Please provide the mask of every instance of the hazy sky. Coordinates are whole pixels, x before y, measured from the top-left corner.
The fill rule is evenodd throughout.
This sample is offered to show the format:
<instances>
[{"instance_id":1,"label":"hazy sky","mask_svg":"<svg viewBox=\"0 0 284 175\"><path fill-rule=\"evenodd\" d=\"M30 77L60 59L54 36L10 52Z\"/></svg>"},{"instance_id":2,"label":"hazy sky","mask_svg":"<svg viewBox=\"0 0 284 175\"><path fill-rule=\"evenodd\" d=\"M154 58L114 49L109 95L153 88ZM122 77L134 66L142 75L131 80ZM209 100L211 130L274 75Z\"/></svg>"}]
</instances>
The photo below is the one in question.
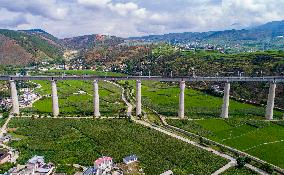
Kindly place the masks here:
<instances>
[{"instance_id":1,"label":"hazy sky","mask_svg":"<svg viewBox=\"0 0 284 175\"><path fill-rule=\"evenodd\" d=\"M238 29L277 20L284 20L284 0L0 0L0 28L17 29L41 28L60 38L88 34L107 34L125 37L130 36L137 36L153 34L159 34L175 32L196 31L194 32L230 29L234 28Z\"/></svg>"}]
</instances>

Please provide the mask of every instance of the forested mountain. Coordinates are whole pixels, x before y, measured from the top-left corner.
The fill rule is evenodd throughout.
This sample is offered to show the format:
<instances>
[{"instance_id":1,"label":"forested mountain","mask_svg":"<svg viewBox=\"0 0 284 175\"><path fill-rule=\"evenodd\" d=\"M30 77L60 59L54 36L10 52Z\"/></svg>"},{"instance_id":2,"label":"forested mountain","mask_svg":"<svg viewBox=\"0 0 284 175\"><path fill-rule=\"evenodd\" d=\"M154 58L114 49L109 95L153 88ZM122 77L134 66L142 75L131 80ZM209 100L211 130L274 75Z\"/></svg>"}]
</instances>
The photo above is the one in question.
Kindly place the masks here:
<instances>
[{"instance_id":1,"label":"forested mountain","mask_svg":"<svg viewBox=\"0 0 284 175\"><path fill-rule=\"evenodd\" d=\"M55 60L62 59L63 51L62 47L52 39L51 35L45 33L41 33L28 31L15 31L3 29L0 29L0 40L1 56L0 58L1 64L9 64L26 65L33 62L37 60ZM14 47L18 47L16 50L12 49ZM8 47L12 45L13 47Z\"/></svg>"},{"instance_id":2,"label":"forested mountain","mask_svg":"<svg viewBox=\"0 0 284 175\"><path fill-rule=\"evenodd\" d=\"M154 35L139 37L129 38L132 39L146 41L150 41L157 42L155 41L169 42L173 44L180 43L192 43L200 45L211 44L217 46L225 47L227 49L233 49L237 52L255 50L284 50L284 21L275 21L277 22L272 22L256 27L247 29L237 30L214 31L198 33L198 32L173 33L162 35Z\"/></svg>"}]
</instances>

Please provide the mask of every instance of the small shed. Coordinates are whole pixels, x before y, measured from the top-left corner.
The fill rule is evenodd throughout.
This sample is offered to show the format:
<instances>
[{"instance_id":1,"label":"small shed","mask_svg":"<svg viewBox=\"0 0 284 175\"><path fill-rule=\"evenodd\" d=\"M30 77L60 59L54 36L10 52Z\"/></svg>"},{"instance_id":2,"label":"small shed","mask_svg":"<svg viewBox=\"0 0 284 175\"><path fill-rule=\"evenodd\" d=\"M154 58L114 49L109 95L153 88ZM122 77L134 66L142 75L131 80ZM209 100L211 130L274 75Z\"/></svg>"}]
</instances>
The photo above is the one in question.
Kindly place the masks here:
<instances>
[{"instance_id":1,"label":"small shed","mask_svg":"<svg viewBox=\"0 0 284 175\"><path fill-rule=\"evenodd\" d=\"M138 161L138 157L135 155L132 155L128 156L124 158L123 157L123 162L126 164L128 164Z\"/></svg>"}]
</instances>

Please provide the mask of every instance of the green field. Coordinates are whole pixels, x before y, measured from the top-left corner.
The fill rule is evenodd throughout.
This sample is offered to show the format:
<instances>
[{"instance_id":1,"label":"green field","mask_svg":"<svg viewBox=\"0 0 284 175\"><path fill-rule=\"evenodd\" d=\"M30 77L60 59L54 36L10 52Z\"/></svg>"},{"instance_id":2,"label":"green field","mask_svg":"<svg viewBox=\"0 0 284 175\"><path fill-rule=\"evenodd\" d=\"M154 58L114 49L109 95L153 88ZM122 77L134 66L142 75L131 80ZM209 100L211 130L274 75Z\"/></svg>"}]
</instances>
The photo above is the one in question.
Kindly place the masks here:
<instances>
[{"instance_id":1,"label":"green field","mask_svg":"<svg viewBox=\"0 0 284 175\"><path fill-rule=\"evenodd\" d=\"M164 83L148 81L142 81L142 99L143 105L147 106L155 110L161 114L167 116L177 116L179 107L179 96L180 90L178 84L173 84L171 85ZM221 113L221 107L223 102L222 97L218 97L207 94L201 91L195 90L190 88L186 88L185 93L185 115L191 118L204 118L219 117ZM264 117L265 112L265 108L263 107L239 102L231 99L230 101L229 112L230 117ZM275 118L282 118L282 112L275 110ZM129 81L130 85L135 88L135 81Z\"/></svg>"},{"instance_id":2,"label":"green field","mask_svg":"<svg viewBox=\"0 0 284 175\"><path fill-rule=\"evenodd\" d=\"M203 136L218 142L248 153L261 159L278 166L284 168L284 127L283 122L269 122L258 120L247 120L239 118L237 119L230 119L226 120L220 119L210 119L190 121L188 120L167 120L169 124L183 129Z\"/></svg>"},{"instance_id":3,"label":"green field","mask_svg":"<svg viewBox=\"0 0 284 175\"><path fill-rule=\"evenodd\" d=\"M67 115L74 115L93 116L93 86L92 81L79 81L69 80L67 81L58 81L57 83L60 113ZM101 115L106 116L115 116L119 115L120 111L123 111L125 107L123 102L121 99L121 89L114 85L108 82L100 81L99 83L100 109ZM33 105L33 109L24 109L23 111L42 113L48 114L52 113L52 100L50 96L44 97L35 103ZM42 95L51 95L51 83L47 81L33 81L43 86L35 91ZM84 91L84 94L80 94L79 91Z\"/></svg>"},{"instance_id":4,"label":"green field","mask_svg":"<svg viewBox=\"0 0 284 175\"><path fill-rule=\"evenodd\" d=\"M73 119L51 119L45 118L41 119L21 118L14 118L9 125L10 128L17 128L13 135L21 136L22 140L18 141L13 141L10 145L14 148L19 149L21 153L19 162L23 163L33 155L41 155L45 156L47 160L57 164L69 164L78 163L82 165L92 165L94 160L101 156L110 156L114 158L115 162L121 162L122 158L131 154L136 154L146 174L159 174L169 169L173 170L177 174L181 175L196 174L210 174L215 171L228 162L222 158L166 135L160 133L152 129L143 127L125 119L115 119L111 120L105 119L83 119L79 120Z\"/></svg>"}]
</instances>

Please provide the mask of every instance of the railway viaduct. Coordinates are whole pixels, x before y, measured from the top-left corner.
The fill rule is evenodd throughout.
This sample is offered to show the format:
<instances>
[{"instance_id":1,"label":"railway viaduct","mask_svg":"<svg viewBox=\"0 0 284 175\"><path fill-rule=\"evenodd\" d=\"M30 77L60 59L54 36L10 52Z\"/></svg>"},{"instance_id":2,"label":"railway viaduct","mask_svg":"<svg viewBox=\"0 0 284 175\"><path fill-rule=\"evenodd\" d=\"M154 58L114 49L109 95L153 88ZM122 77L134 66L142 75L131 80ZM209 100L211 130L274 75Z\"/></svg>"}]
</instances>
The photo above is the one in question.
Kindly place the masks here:
<instances>
[{"instance_id":1,"label":"railway viaduct","mask_svg":"<svg viewBox=\"0 0 284 175\"><path fill-rule=\"evenodd\" d=\"M171 77L149 76L133 76L113 77L109 76L105 77L101 76L0 76L0 80L9 81L10 83L12 103L12 112L17 115L19 114L19 105L17 92L16 85L15 81L43 80L51 81L52 97L52 109L54 117L59 115L59 107L57 91L56 81L73 80L84 80L93 81L93 87L94 93L93 97L94 109L94 116L98 117L100 116L99 105L99 93L98 82L105 80L109 81L128 80L136 80L136 115L138 116L142 113L141 92L141 82L144 80L168 82L180 82L180 90L179 105L178 114L180 118L185 118L184 111L185 85L186 82L225 82L223 101L222 110L220 117L224 118L228 118L229 112L230 82L266 82L270 83L269 93L268 96L265 116L267 120L272 120L273 118L274 101L275 97L276 84L279 83L284 82L284 77L223 77Z\"/></svg>"}]
</instances>

